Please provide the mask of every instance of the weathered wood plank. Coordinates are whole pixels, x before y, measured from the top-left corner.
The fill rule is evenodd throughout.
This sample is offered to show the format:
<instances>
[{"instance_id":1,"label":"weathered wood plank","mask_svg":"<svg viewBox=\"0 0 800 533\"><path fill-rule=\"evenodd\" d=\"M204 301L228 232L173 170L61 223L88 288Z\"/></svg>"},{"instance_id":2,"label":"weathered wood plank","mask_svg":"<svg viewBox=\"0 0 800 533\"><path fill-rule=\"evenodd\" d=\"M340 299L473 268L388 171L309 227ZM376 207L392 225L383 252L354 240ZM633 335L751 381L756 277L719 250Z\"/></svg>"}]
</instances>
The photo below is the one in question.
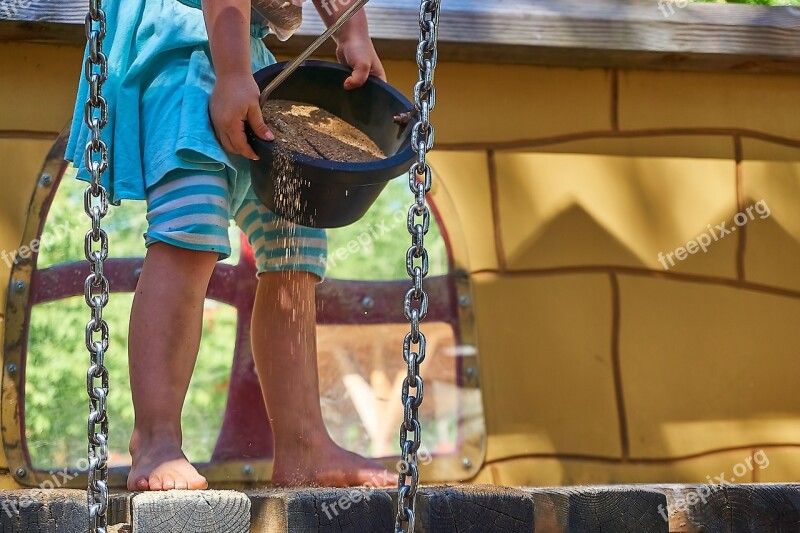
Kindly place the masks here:
<instances>
[{"instance_id":1,"label":"weathered wood plank","mask_svg":"<svg viewBox=\"0 0 800 533\"><path fill-rule=\"evenodd\" d=\"M669 531L667 522L659 513L659 509L667 509L667 498L658 491L639 486L610 486L606 487L581 487L528 489L534 501L536 512L535 530L562 533L575 533L589 531L612 531L616 533L665 533Z\"/></svg>"},{"instance_id":2,"label":"weathered wood plank","mask_svg":"<svg viewBox=\"0 0 800 533\"><path fill-rule=\"evenodd\" d=\"M420 488L417 495L416 508L418 524L417 529L420 533L458 532L482 533L529 533L533 531L534 517L534 502L530 495L523 491L504 487L472 485L474 486L449 486Z\"/></svg>"},{"instance_id":3,"label":"weathered wood plank","mask_svg":"<svg viewBox=\"0 0 800 533\"><path fill-rule=\"evenodd\" d=\"M84 533L87 529L89 523L85 491L56 489L49 490L35 489L26 490L0 491L0 531L4 533Z\"/></svg>"},{"instance_id":4,"label":"weathered wood plank","mask_svg":"<svg viewBox=\"0 0 800 533\"><path fill-rule=\"evenodd\" d=\"M392 498L388 491L360 488L349 489L307 489L258 491L249 493L252 503L252 531L264 533L315 533L319 532L358 533L373 531L393 531L394 519Z\"/></svg>"},{"instance_id":5,"label":"weathered wood plank","mask_svg":"<svg viewBox=\"0 0 800 533\"><path fill-rule=\"evenodd\" d=\"M503 62L569 66L774 72L800 72L800 8L772 7L729 4L691 4L665 12L658 6L670 3L647 0L508 0L499 3L482 0L460 0L456 2L444 2L440 34L441 58L450 60ZM8 8L0 14L0 40L22 40L81 43L83 39L84 0L25 0L4 3ZM417 22L418 0L372 0L368 9L373 34L380 52L385 58L412 58L419 29ZM270 46L278 53L295 54L323 29L311 6L306 5L306 22L295 37L283 44L271 39Z\"/></svg>"},{"instance_id":6,"label":"weathered wood plank","mask_svg":"<svg viewBox=\"0 0 800 533\"><path fill-rule=\"evenodd\" d=\"M786 533L800 531L800 485L744 484L742 485L699 485L695 486L671 485L659 489L666 495L668 502L670 533L759 533L768 531L772 533Z\"/></svg>"},{"instance_id":7,"label":"weathered wood plank","mask_svg":"<svg viewBox=\"0 0 800 533\"><path fill-rule=\"evenodd\" d=\"M234 491L199 491L173 490L164 492L145 492L136 494L132 500L132 533L150 533L154 532L165 533L250 533L250 501L245 494Z\"/></svg>"}]
</instances>

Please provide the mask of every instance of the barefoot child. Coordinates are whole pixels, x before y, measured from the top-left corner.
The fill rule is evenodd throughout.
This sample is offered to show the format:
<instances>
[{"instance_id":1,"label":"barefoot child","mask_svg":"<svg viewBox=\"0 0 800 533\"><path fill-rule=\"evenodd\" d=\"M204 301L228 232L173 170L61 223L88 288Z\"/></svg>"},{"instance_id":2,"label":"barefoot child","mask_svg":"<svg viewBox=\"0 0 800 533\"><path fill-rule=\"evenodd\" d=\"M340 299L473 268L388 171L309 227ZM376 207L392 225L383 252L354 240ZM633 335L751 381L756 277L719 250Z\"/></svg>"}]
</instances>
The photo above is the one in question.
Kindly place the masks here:
<instances>
[{"instance_id":1,"label":"barefoot child","mask_svg":"<svg viewBox=\"0 0 800 533\"><path fill-rule=\"evenodd\" d=\"M198 351L201 334L203 305L215 262L229 255L228 220L233 216L255 250L259 276L253 316L252 351L275 436L274 484L361 485L384 471L378 464L339 448L329 437L321 415L316 359L314 286L324 276L325 230L293 226L261 206L250 188L249 159L258 159L243 134L246 121L263 140L274 139L260 114L258 88L251 73L276 61L261 41L267 30L265 21L251 21L251 0L201 0L165 0L114 0L107 5L108 31L104 48L109 57L109 76L103 90L111 111L103 137L109 146L110 166L103 182L114 204L124 199L147 200L146 256L132 306L129 336L129 365L136 424L130 442L132 466L127 485L130 490L205 489L208 484L182 454L181 412ZM384 72L368 34L366 15L361 11L335 34L338 59L354 69L344 86L349 89L361 86L371 73L384 79ZM81 155L91 134L83 124L83 106L87 93L87 84L82 78L66 158L79 166L79 178L88 179ZM324 0L313 0L324 22L329 25L341 14ZM284 38L293 28L281 28L278 17L269 24Z\"/></svg>"}]
</instances>

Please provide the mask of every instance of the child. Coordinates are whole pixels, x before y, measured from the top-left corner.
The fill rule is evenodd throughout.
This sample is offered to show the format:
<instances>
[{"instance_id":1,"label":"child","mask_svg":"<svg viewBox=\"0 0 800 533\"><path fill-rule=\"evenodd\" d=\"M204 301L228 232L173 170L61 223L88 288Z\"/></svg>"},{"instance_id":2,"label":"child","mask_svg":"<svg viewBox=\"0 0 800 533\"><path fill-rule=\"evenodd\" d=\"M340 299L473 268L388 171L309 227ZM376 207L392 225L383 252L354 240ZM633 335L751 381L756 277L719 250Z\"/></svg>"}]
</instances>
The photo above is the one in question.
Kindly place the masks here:
<instances>
[{"instance_id":1,"label":"child","mask_svg":"<svg viewBox=\"0 0 800 533\"><path fill-rule=\"evenodd\" d=\"M261 41L267 30L263 21L251 21L251 0L201 0L171 0L116 0L107 5L108 31L104 49L109 57L109 77L103 89L111 111L104 137L109 146L110 167L103 181L114 204L123 199L147 200L147 251L132 306L129 335L130 376L136 422L130 443L132 467L127 483L129 490L204 489L208 483L187 460L181 449L181 412L198 351L207 286L216 261L229 256L228 226L231 213L256 251L259 278L252 323L252 350L275 436L274 484L281 485L361 485L385 472L379 464L341 449L329 437L321 415L316 360L315 284L324 276L325 231L294 226L272 214L256 200L249 183L249 159L258 159L245 139L244 121L265 141L275 138L263 122L252 72L276 61ZM369 37L366 16L362 10L336 33L337 58L354 69L344 88L360 87L370 74L385 78L383 68ZM83 149L91 134L83 124L83 108L87 93L86 81L81 81L66 158L82 167ZM313 0L320 15L328 26L340 15L323 0ZM79 168L79 177L87 179L85 168Z\"/></svg>"}]
</instances>

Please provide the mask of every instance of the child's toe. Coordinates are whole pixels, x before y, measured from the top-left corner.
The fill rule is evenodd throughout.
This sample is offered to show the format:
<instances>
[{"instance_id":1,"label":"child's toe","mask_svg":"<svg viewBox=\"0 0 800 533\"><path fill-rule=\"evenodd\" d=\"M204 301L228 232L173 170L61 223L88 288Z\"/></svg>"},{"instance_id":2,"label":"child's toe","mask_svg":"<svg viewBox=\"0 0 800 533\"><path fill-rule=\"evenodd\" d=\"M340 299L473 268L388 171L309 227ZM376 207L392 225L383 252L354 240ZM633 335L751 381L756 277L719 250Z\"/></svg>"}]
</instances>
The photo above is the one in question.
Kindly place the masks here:
<instances>
[{"instance_id":1,"label":"child's toe","mask_svg":"<svg viewBox=\"0 0 800 533\"><path fill-rule=\"evenodd\" d=\"M164 474L162 478L162 490L168 490L175 489L176 485L175 478L170 474Z\"/></svg>"},{"instance_id":2,"label":"child's toe","mask_svg":"<svg viewBox=\"0 0 800 533\"><path fill-rule=\"evenodd\" d=\"M151 475L148 481L150 490L163 490L163 485L162 480L159 476L155 475Z\"/></svg>"}]
</instances>

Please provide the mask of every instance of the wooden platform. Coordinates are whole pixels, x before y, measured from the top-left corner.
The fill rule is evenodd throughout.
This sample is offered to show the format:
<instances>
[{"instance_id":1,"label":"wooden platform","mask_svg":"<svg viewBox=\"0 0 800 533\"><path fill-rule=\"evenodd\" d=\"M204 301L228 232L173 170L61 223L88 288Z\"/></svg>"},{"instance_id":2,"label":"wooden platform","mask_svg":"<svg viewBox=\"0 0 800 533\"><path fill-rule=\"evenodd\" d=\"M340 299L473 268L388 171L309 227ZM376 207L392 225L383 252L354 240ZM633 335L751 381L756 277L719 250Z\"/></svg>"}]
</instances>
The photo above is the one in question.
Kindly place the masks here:
<instances>
[{"instance_id":1,"label":"wooden platform","mask_svg":"<svg viewBox=\"0 0 800 533\"><path fill-rule=\"evenodd\" d=\"M633 533L763 533L800 531L800 485L761 485L706 485L608 486L518 489L478 485L427 487L420 490L417 503L418 533L496 532L505 533L539 532L556 533L590 532ZM318 489L238 491L173 491L158 493L120 493L113 496L109 513L110 531L129 532L297 533L335 532L340 533L393 532L395 492L354 489ZM87 517L84 492L76 490L32 490L0 491L0 530L4 533L76 533L85 531Z\"/></svg>"}]
</instances>

